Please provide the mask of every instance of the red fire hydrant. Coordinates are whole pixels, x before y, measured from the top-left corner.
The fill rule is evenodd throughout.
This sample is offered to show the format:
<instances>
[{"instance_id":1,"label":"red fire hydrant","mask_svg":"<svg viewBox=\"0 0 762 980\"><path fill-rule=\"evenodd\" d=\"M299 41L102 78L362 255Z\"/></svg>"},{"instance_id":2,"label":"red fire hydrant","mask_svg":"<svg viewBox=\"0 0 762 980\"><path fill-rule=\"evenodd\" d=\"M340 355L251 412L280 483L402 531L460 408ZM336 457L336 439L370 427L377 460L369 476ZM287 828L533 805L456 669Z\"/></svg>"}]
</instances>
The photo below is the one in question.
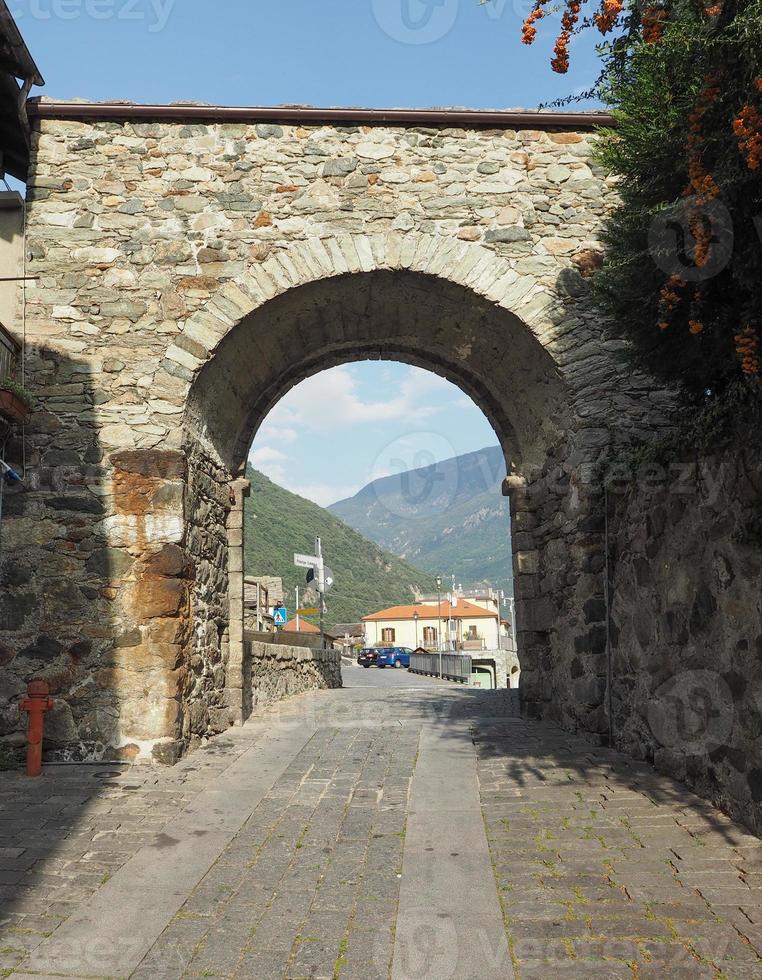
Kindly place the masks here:
<instances>
[{"instance_id":1,"label":"red fire hydrant","mask_svg":"<svg viewBox=\"0 0 762 980\"><path fill-rule=\"evenodd\" d=\"M42 771L42 756L44 713L52 709L56 703L49 696L49 687L46 681L29 681L27 691L27 698L19 705L22 711L28 712L27 759L26 773L29 777L38 777Z\"/></svg>"}]
</instances>

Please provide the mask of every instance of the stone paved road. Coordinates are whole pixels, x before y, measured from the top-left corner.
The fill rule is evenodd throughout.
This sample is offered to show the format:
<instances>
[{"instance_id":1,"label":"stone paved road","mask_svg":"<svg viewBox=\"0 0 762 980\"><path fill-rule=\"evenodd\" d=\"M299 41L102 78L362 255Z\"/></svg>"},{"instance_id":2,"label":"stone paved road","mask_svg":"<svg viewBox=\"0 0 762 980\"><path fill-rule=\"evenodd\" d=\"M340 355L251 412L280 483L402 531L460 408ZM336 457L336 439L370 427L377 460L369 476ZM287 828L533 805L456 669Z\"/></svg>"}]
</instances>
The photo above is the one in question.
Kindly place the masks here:
<instances>
[{"instance_id":1,"label":"stone paved road","mask_svg":"<svg viewBox=\"0 0 762 980\"><path fill-rule=\"evenodd\" d=\"M471 691L399 672L346 669L347 690L303 696L267 712L261 719L201 750L170 771L55 769L34 783L0 773L0 970L13 975L160 978L203 977L433 980L496 977L710 977L733 980L762 976L762 843L674 782L607 750L596 749L565 733L517 718L512 694Z\"/></svg>"}]
</instances>

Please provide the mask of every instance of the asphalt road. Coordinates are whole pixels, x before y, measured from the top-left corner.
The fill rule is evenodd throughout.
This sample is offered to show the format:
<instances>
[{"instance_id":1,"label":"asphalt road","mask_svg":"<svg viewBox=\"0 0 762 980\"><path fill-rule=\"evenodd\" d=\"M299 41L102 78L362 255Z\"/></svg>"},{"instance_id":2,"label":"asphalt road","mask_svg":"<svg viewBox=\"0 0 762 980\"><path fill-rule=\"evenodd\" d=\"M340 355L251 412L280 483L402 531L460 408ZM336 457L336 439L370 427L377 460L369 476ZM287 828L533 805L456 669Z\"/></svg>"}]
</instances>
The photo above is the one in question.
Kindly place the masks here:
<instances>
[{"instance_id":1,"label":"asphalt road","mask_svg":"<svg viewBox=\"0 0 762 980\"><path fill-rule=\"evenodd\" d=\"M345 688L377 688L406 690L417 689L430 689L437 686L451 688L455 685L451 682L411 673L406 669L397 669L389 667L381 669L376 667L364 668L354 664L348 666L345 664L342 669L343 684Z\"/></svg>"}]
</instances>

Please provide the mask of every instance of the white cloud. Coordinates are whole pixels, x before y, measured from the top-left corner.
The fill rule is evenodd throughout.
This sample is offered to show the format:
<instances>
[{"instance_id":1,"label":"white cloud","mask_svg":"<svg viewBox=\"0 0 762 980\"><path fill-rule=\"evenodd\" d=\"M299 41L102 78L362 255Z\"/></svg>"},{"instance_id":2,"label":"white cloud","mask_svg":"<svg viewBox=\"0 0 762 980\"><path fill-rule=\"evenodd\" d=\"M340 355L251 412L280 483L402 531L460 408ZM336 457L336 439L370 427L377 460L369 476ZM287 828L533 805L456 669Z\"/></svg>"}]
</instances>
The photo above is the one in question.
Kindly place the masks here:
<instances>
[{"instance_id":1,"label":"white cloud","mask_svg":"<svg viewBox=\"0 0 762 980\"><path fill-rule=\"evenodd\" d=\"M353 496L361 489L361 485L337 486L322 484L300 484L297 480L291 485L285 485L288 490L312 501L322 507L326 507L336 502Z\"/></svg>"},{"instance_id":2,"label":"white cloud","mask_svg":"<svg viewBox=\"0 0 762 980\"><path fill-rule=\"evenodd\" d=\"M256 467L260 468L267 465L288 460L288 456L280 450L266 445L255 448L252 452L250 457L251 461Z\"/></svg>"},{"instance_id":3,"label":"white cloud","mask_svg":"<svg viewBox=\"0 0 762 980\"><path fill-rule=\"evenodd\" d=\"M267 434L268 440L284 444L290 444L294 442L298 439L298 431L292 428L280 427L276 425L267 425Z\"/></svg>"},{"instance_id":4,"label":"white cloud","mask_svg":"<svg viewBox=\"0 0 762 980\"><path fill-rule=\"evenodd\" d=\"M252 449L249 459L252 465L258 470L278 485L323 507L345 498L353 496L361 489L361 484L339 485L304 483L293 472L293 460L285 453L274 447L266 445Z\"/></svg>"},{"instance_id":5,"label":"white cloud","mask_svg":"<svg viewBox=\"0 0 762 980\"><path fill-rule=\"evenodd\" d=\"M430 403L432 392L449 385L447 381L425 372L412 369L403 380L395 385L390 383L387 391L379 391L377 387L364 392L349 366L342 366L321 373L306 380L287 393L273 410L260 431L259 436L270 441L272 431L292 430L296 427L313 431L371 423L380 423L415 418L417 422L430 418L441 409Z\"/></svg>"},{"instance_id":6,"label":"white cloud","mask_svg":"<svg viewBox=\"0 0 762 980\"><path fill-rule=\"evenodd\" d=\"M250 454L249 459L252 465L279 486L285 486L288 478L288 470L284 464L289 461L289 457L281 451L273 447L267 445L254 448Z\"/></svg>"}]
</instances>

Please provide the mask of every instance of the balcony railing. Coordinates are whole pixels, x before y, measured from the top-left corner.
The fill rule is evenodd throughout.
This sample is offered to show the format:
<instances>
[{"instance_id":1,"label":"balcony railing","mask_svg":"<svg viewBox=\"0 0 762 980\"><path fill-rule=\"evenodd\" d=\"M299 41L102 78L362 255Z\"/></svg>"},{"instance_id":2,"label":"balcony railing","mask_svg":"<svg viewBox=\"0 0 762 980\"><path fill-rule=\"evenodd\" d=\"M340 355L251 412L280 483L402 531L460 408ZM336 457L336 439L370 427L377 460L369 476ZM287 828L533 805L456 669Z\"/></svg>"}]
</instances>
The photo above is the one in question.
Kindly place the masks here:
<instances>
[{"instance_id":1,"label":"balcony railing","mask_svg":"<svg viewBox=\"0 0 762 980\"><path fill-rule=\"evenodd\" d=\"M458 642L458 648L467 651L482 651L487 648L486 641L482 636L466 636L463 640Z\"/></svg>"}]
</instances>

